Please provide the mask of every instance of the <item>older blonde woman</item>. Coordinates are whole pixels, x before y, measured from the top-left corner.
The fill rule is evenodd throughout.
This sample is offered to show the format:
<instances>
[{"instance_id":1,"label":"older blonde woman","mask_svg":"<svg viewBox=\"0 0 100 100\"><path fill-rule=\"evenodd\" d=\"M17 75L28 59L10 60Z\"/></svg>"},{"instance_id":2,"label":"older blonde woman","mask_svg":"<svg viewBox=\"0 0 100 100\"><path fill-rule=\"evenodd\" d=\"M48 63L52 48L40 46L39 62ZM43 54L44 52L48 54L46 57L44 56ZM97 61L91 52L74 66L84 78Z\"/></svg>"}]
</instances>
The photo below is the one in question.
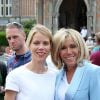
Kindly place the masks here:
<instances>
[{"instance_id":1,"label":"older blonde woman","mask_svg":"<svg viewBox=\"0 0 100 100\"><path fill-rule=\"evenodd\" d=\"M90 63L89 63L88 59L89 57L89 53L86 45L85 42L81 36L80 33L73 29L67 29L61 28L63 29L58 30L56 34L54 36L53 40L53 44L52 57L53 61L55 64L60 70L60 71L57 77L56 81L55 96L55 100L99 100L100 98L100 67L97 66Z\"/></svg>"}]
</instances>

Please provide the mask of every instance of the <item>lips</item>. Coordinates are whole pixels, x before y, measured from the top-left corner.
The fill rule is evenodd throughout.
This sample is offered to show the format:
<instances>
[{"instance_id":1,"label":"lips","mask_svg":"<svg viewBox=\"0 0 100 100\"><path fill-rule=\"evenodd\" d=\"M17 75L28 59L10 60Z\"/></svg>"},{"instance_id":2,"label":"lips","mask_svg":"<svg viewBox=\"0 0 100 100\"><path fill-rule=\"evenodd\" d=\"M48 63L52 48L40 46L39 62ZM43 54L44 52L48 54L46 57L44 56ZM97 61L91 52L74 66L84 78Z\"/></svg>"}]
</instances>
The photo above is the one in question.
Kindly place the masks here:
<instances>
[{"instance_id":1,"label":"lips","mask_svg":"<svg viewBox=\"0 0 100 100\"><path fill-rule=\"evenodd\" d=\"M75 62L75 58L76 60L75 56L69 56L71 57L66 57L65 56L64 61L70 63Z\"/></svg>"},{"instance_id":2,"label":"lips","mask_svg":"<svg viewBox=\"0 0 100 100\"><path fill-rule=\"evenodd\" d=\"M42 52L38 52L36 53L40 56L43 56L47 53Z\"/></svg>"},{"instance_id":3,"label":"lips","mask_svg":"<svg viewBox=\"0 0 100 100\"><path fill-rule=\"evenodd\" d=\"M65 59L70 60L74 59L74 56L70 56L72 57L68 57Z\"/></svg>"}]
</instances>

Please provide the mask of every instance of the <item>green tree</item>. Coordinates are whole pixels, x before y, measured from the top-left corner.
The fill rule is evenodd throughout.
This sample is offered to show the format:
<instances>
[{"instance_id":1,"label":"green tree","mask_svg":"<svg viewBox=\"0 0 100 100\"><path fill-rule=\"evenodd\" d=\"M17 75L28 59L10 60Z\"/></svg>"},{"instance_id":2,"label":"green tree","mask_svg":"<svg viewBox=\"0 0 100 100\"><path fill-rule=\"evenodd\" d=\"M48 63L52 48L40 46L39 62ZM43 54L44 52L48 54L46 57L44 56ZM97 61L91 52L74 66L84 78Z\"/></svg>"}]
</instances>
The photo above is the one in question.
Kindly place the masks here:
<instances>
[{"instance_id":1,"label":"green tree","mask_svg":"<svg viewBox=\"0 0 100 100\"><path fill-rule=\"evenodd\" d=\"M22 21L21 24L23 25L26 35L27 36L31 28L34 27L35 23L36 25L36 20L35 20L29 19L31 20Z\"/></svg>"}]
</instances>

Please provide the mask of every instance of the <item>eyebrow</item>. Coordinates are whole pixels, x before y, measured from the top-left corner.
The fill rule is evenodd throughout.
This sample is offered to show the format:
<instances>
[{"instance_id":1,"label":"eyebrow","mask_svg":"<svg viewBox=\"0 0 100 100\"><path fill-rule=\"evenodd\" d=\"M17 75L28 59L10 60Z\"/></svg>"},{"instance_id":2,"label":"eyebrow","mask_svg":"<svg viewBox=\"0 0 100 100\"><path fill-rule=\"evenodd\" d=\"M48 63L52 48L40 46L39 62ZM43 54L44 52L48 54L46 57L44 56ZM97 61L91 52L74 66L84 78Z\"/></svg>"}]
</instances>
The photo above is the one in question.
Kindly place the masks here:
<instances>
[{"instance_id":1,"label":"eyebrow","mask_svg":"<svg viewBox=\"0 0 100 100\"><path fill-rule=\"evenodd\" d=\"M14 39L19 36L13 35L15 36L10 36L6 37L9 41L12 37Z\"/></svg>"}]
</instances>

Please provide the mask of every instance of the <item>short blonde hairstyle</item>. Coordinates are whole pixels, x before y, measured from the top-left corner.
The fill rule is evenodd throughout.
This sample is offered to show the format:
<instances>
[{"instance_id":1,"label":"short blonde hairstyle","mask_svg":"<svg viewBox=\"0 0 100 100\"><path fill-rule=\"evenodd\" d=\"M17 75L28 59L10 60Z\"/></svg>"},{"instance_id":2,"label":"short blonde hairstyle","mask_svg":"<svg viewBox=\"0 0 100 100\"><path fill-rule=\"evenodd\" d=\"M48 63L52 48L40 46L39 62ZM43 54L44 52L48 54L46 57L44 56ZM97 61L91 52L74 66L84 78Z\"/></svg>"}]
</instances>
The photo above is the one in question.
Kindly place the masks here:
<instances>
[{"instance_id":1,"label":"short blonde hairstyle","mask_svg":"<svg viewBox=\"0 0 100 100\"><path fill-rule=\"evenodd\" d=\"M63 64L63 63L59 54L59 52L63 46L66 38L72 37L72 38L77 45L79 49L79 54L80 52L78 59L77 60L77 64L84 59L88 59L89 57L89 52L84 40L78 31L77 31L73 29L67 29L63 28L59 30L55 33L57 34L54 34L53 41L53 50L52 48L51 53L52 59L55 65L59 68L61 68Z\"/></svg>"},{"instance_id":2,"label":"short blonde hairstyle","mask_svg":"<svg viewBox=\"0 0 100 100\"><path fill-rule=\"evenodd\" d=\"M31 29L29 33L26 41L26 45L29 47L32 40L35 34L40 33L48 37L50 41L51 47L52 45L52 34L50 30L46 27L44 25L38 24L36 25Z\"/></svg>"}]
</instances>

